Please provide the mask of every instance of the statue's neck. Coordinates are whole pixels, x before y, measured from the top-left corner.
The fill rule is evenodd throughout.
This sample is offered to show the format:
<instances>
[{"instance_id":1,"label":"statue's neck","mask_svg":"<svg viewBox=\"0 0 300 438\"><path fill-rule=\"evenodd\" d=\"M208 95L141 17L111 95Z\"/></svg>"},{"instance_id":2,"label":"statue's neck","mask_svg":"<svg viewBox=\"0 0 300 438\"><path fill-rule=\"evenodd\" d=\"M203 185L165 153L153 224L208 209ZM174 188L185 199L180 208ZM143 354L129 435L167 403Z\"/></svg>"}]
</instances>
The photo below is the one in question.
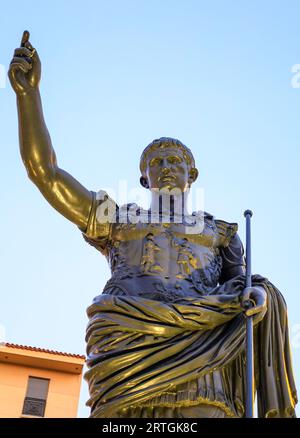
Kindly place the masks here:
<instances>
[{"instance_id":1,"label":"statue's neck","mask_svg":"<svg viewBox=\"0 0 300 438\"><path fill-rule=\"evenodd\" d=\"M174 217L175 214L180 216L190 214L187 210L187 200L188 194L187 192L183 192L176 196L168 194L164 194L152 191L151 194L151 202L150 209L153 214L160 214L164 216Z\"/></svg>"}]
</instances>

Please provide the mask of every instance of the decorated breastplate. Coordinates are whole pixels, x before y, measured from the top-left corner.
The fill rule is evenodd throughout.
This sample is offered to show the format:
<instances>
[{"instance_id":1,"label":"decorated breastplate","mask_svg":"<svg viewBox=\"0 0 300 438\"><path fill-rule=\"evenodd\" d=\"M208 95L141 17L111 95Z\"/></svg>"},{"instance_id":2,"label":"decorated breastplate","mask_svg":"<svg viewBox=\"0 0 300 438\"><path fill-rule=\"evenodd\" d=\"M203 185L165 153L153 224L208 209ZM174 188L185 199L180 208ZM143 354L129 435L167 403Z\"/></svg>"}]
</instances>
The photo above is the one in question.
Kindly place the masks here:
<instances>
[{"instance_id":1,"label":"decorated breastplate","mask_svg":"<svg viewBox=\"0 0 300 438\"><path fill-rule=\"evenodd\" d=\"M205 213L196 213L183 217L175 217L173 222L166 222L163 217L152 218L149 224L149 211L140 209L138 222L136 212L134 218L130 218L130 211L119 212L118 222L112 224L111 241L109 252L109 260L112 276L104 289L114 286L124 289L125 294L151 296L153 299L153 294L161 294L174 297L187 296L196 296L200 294L207 294L217 286L221 270L221 259L217 245L218 232L212 216Z\"/></svg>"}]
</instances>

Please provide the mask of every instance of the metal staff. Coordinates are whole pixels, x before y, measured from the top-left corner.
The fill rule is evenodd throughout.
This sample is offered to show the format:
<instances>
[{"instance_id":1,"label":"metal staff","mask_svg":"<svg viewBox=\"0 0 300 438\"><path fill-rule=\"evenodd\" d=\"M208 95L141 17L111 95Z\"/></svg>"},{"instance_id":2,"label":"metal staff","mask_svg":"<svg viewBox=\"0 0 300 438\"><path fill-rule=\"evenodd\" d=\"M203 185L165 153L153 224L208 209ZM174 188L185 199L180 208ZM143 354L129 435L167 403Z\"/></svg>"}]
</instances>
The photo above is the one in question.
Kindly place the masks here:
<instances>
[{"instance_id":1,"label":"metal staff","mask_svg":"<svg viewBox=\"0 0 300 438\"><path fill-rule=\"evenodd\" d=\"M253 316L246 316L246 418L253 418L254 390L254 359L253 336ZM251 218L253 214L251 210L247 210L243 213L246 219L246 287L252 287L251 272ZM252 305L249 303L249 307Z\"/></svg>"}]
</instances>

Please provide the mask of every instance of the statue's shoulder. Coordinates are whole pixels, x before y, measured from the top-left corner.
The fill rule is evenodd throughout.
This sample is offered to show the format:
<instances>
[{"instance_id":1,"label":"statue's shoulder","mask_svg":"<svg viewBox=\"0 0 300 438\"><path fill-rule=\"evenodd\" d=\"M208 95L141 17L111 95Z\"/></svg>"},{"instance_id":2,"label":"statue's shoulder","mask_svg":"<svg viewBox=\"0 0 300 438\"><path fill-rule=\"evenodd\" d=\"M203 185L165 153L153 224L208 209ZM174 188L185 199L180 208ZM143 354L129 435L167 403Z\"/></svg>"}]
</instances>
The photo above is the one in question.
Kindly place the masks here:
<instances>
[{"instance_id":1,"label":"statue's shoulder","mask_svg":"<svg viewBox=\"0 0 300 438\"><path fill-rule=\"evenodd\" d=\"M238 228L238 224L236 223L229 222L219 219L215 219L215 221L218 231L220 240L219 242L219 246L226 247L229 245L233 237L237 234Z\"/></svg>"},{"instance_id":2,"label":"statue's shoulder","mask_svg":"<svg viewBox=\"0 0 300 438\"><path fill-rule=\"evenodd\" d=\"M105 190L100 190L97 192L91 191L92 201L90 212L86 228L84 229L80 229L86 241L100 251L106 256L108 256L107 245L111 231L111 226L113 219L116 215L117 205L113 199L108 194Z\"/></svg>"},{"instance_id":3,"label":"statue's shoulder","mask_svg":"<svg viewBox=\"0 0 300 438\"><path fill-rule=\"evenodd\" d=\"M227 247L230 243L231 239L237 234L238 228L238 224L215 218L216 217L211 214L206 212L204 212L204 220L210 222L214 224L218 234L218 246L225 247Z\"/></svg>"},{"instance_id":4,"label":"statue's shoulder","mask_svg":"<svg viewBox=\"0 0 300 438\"><path fill-rule=\"evenodd\" d=\"M215 230L216 235L217 239L217 246L223 247L227 247L230 243L231 239L237 234L238 228L238 224L226 221L221 219L217 219L214 215L206 211L199 211L193 212L192 215L200 220L202 217L202 222L204 219L205 226Z\"/></svg>"}]
</instances>

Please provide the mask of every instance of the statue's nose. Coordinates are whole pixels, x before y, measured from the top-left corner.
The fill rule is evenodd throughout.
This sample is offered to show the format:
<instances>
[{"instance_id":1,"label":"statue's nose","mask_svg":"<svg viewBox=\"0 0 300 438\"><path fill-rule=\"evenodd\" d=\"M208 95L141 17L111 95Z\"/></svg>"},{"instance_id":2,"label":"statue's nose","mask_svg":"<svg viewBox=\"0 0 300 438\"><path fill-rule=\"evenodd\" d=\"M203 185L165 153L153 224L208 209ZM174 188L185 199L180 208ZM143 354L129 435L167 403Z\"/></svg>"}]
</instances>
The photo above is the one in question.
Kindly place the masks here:
<instances>
[{"instance_id":1,"label":"statue's nose","mask_svg":"<svg viewBox=\"0 0 300 438\"><path fill-rule=\"evenodd\" d=\"M169 173L171 165L170 167L170 165L169 161L167 159L163 158L161 161L162 171L164 173Z\"/></svg>"},{"instance_id":2,"label":"statue's nose","mask_svg":"<svg viewBox=\"0 0 300 438\"><path fill-rule=\"evenodd\" d=\"M165 166L165 164L162 169L162 173L164 174L168 174L170 172L170 168Z\"/></svg>"}]
</instances>

